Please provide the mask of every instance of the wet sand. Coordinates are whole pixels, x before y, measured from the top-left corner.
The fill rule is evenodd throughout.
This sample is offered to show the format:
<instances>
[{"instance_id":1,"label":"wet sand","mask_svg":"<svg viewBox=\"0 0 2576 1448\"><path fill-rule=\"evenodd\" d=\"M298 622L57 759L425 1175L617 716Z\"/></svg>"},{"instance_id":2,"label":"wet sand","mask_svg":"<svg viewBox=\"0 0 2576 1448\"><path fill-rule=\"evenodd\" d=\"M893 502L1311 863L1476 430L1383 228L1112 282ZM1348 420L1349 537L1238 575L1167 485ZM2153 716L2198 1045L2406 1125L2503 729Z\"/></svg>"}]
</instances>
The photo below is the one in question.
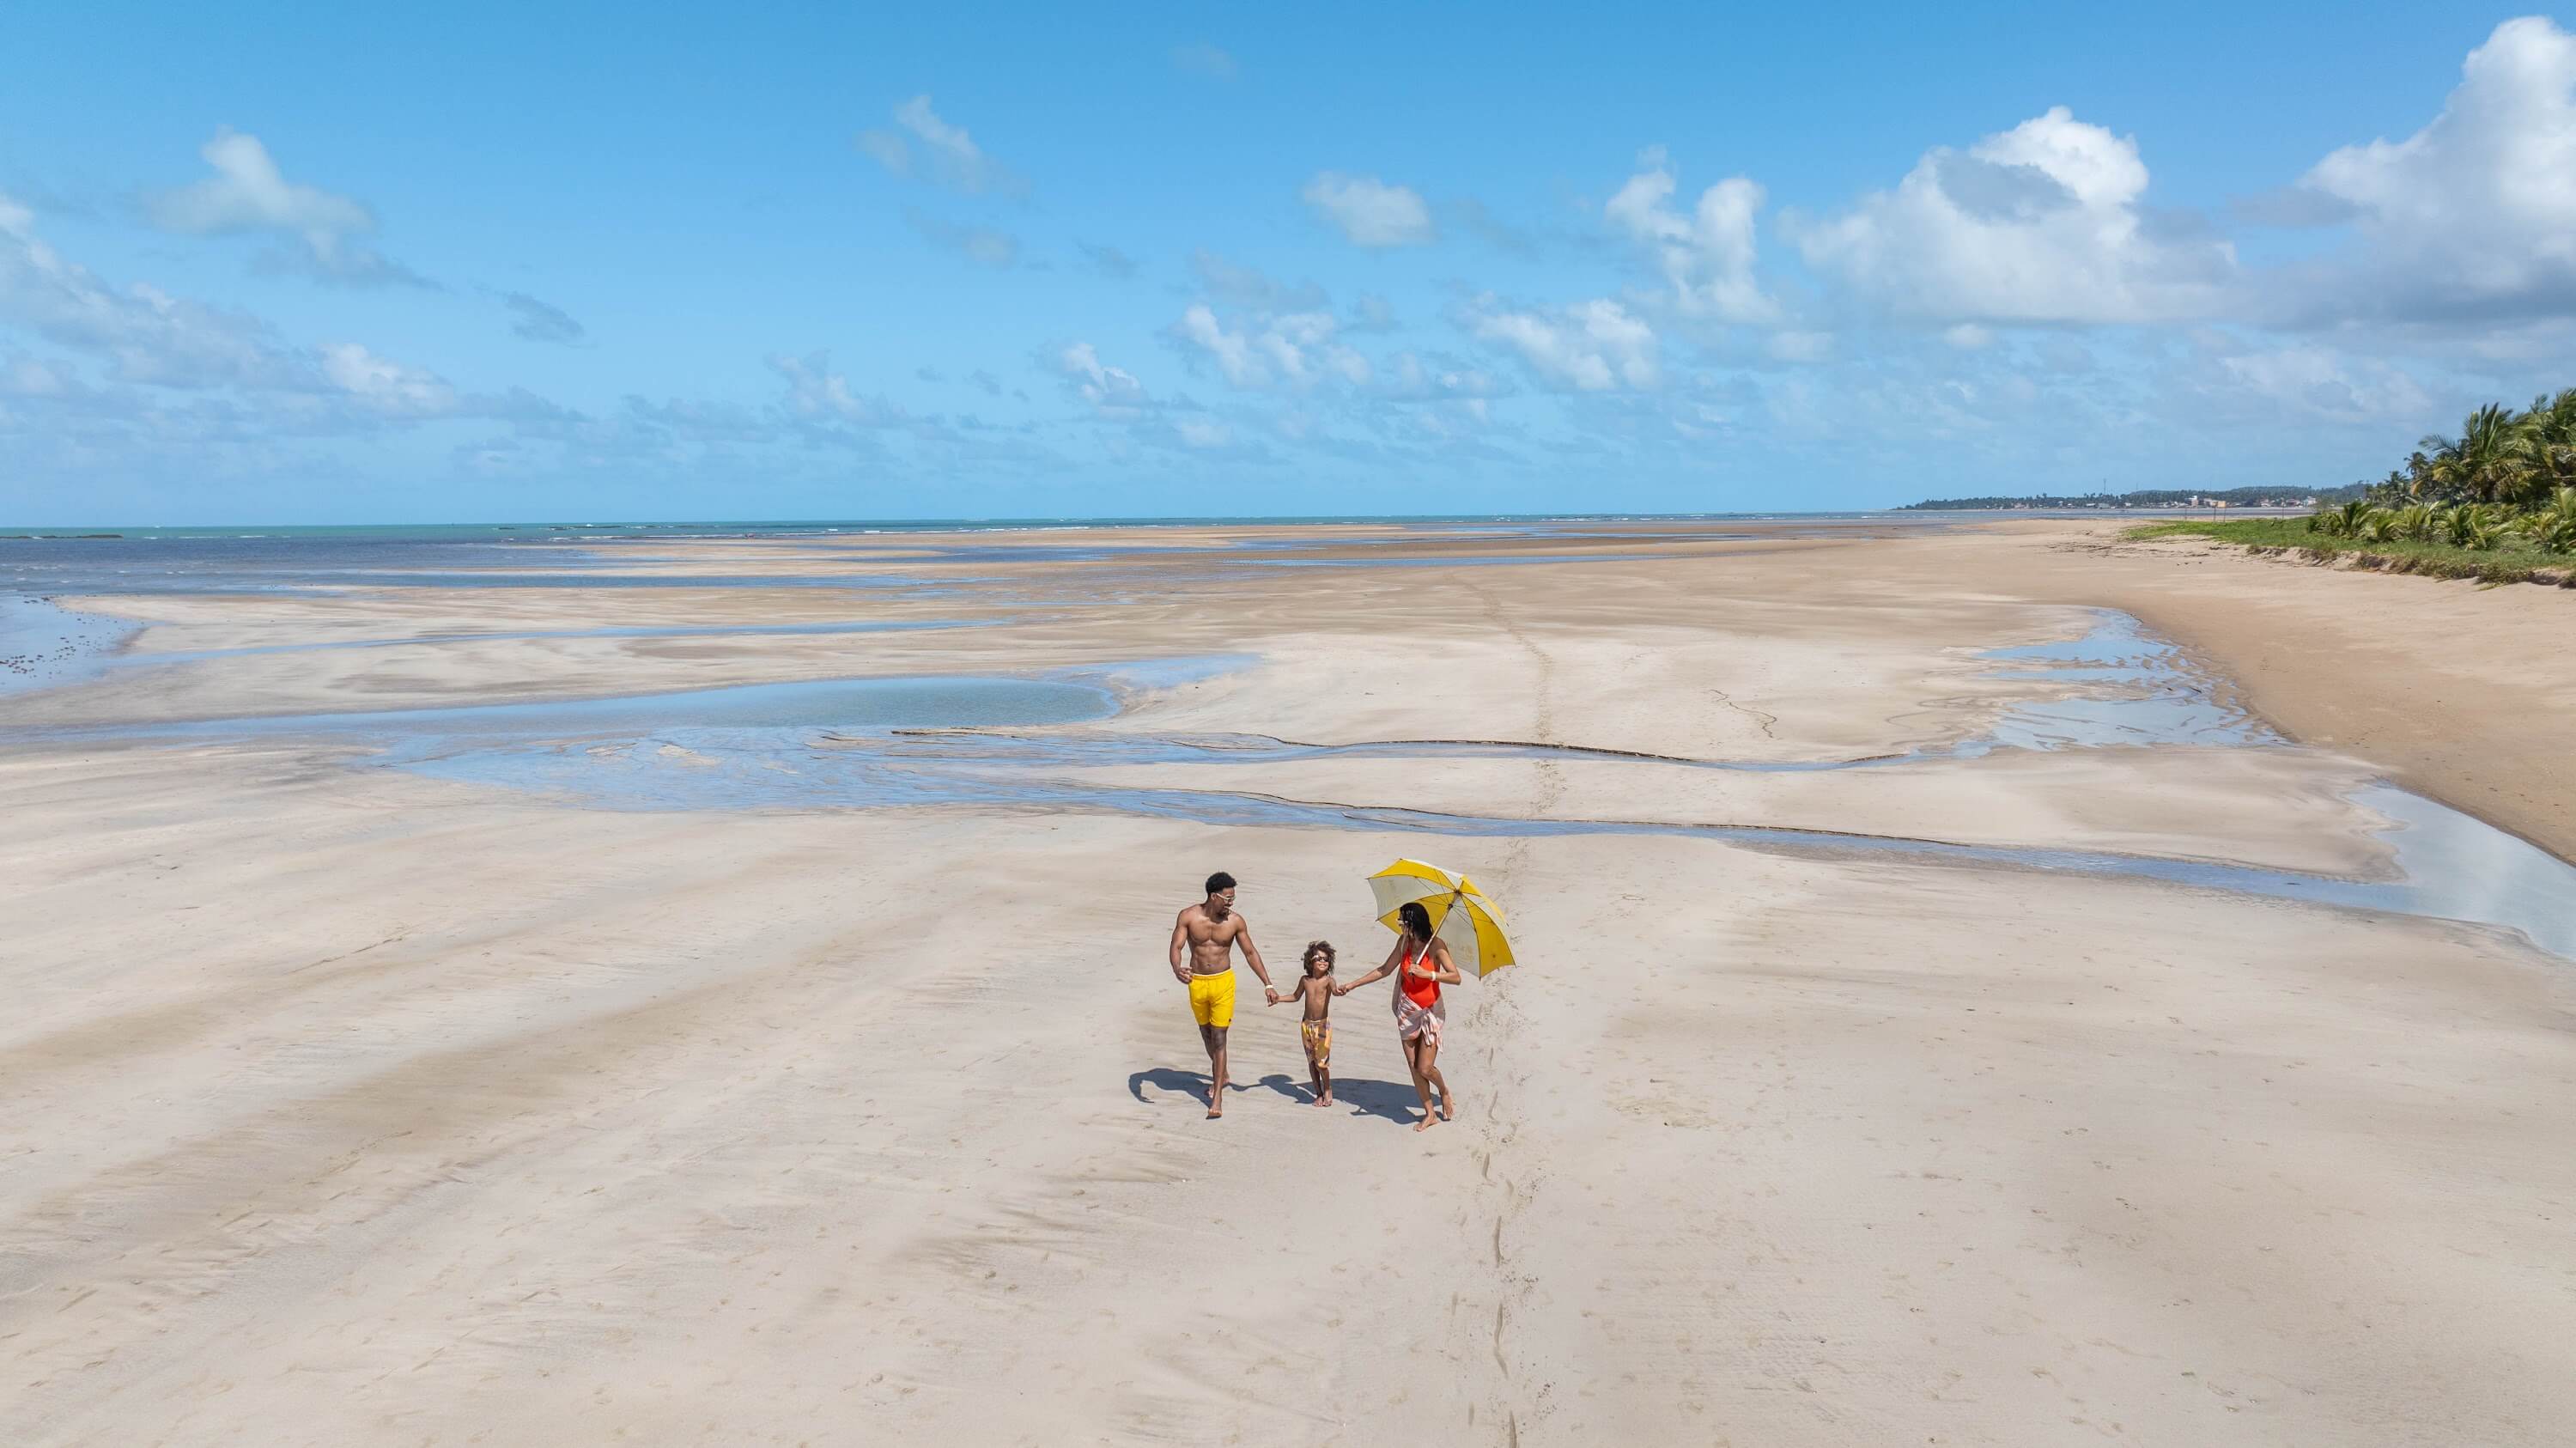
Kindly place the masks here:
<instances>
[{"instance_id":1,"label":"wet sand","mask_svg":"<svg viewBox=\"0 0 2576 1448\"><path fill-rule=\"evenodd\" d=\"M19 1008L1 1029L0 1398L28 1442L1489 1442L2554 1442L2576 1411L2571 965L2504 930L2135 878L1668 835L1443 835L1208 816L1202 794L1546 820L1729 824L2382 878L2397 864L2367 782L2388 775L2557 848L2576 793L2504 701L2576 718L2576 664L2522 648L2565 618L2569 595L2307 571L2019 524L1709 530L1710 538L1440 537L1262 533L1064 537L974 536L942 558L877 542L662 546L646 570L718 579L900 568L908 586L425 588L87 602L150 624L128 659L232 649L0 701L0 791L17 905L0 972ZM1047 762L1068 790L1162 792L1174 815L1035 800L726 809L649 781L912 744L796 735L775 760L726 758L727 733L567 743L541 775L470 751L391 764L367 738L250 725L137 740L132 724L579 698L861 676L1072 671L1122 695L1115 718L1015 729L1053 740L1493 740L1773 766L1923 755L1862 770L1719 770L1527 750L1480 757L1291 753L1232 762ZM1294 1021L1246 986L1227 1119L1201 1121L1202 1056L1161 956L1169 916L1225 867L1276 970L1319 934L1357 961L1384 948L1358 877L1402 853L1464 867L1510 908L1524 966L1459 988L1446 1066L1461 1119L1418 1136L1380 985L1337 1006L1339 1110L1305 1105ZM1992 651L2081 637L2116 607L2189 645L2213 699L2303 742L1954 750L2093 685L2015 674ZM2396 674L2412 648L2444 679L2517 681L2483 697ZM2428 612L2381 629L2383 588Z\"/></svg>"}]
</instances>

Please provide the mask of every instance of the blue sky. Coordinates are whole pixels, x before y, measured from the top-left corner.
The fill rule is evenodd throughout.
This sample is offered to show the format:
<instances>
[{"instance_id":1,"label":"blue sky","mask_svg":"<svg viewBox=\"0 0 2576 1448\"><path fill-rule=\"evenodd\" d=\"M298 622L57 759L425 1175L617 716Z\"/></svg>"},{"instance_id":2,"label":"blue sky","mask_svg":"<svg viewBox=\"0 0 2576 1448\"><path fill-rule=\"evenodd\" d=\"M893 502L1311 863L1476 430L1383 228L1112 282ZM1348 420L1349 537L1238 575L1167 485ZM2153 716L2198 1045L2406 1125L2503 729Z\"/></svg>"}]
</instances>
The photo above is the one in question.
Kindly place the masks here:
<instances>
[{"instance_id":1,"label":"blue sky","mask_svg":"<svg viewBox=\"0 0 2576 1448\"><path fill-rule=\"evenodd\" d=\"M2070 15L2061 7L1813 7L1749 17L1697 7L1384 13L1385 7L1014 9L943 21L924 12L778 7L722 18L642 7L38 7L13 13L0 59L0 521L23 524L1845 508L1964 492L2334 482L2376 473L2477 402L2576 384L2576 43L2564 18L2454 5L2169 6L2133 15Z\"/></svg>"}]
</instances>

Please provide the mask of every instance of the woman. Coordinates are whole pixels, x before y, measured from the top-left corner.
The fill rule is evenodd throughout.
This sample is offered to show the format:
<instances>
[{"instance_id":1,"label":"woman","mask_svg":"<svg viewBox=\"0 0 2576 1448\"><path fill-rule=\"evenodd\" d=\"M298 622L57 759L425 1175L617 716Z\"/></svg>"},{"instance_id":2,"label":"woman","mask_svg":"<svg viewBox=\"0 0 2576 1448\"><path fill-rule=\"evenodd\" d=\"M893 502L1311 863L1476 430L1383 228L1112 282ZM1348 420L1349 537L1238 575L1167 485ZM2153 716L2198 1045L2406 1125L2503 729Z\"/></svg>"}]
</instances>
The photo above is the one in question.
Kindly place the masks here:
<instances>
[{"instance_id":1,"label":"woman","mask_svg":"<svg viewBox=\"0 0 2576 1448\"><path fill-rule=\"evenodd\" d=\"M1446 944L1435 937L1427 909L1419 902L1407 902L1397 911L1403 932L1382 966L1334 991L1339 996L1393 973L1399 977L1392 1003L1400 1041L1425 1114L1414 1130L1423 1132L1438 1121L1452 1120L1451 1094L1436 1065L1445 1010L1440 988L1462 980ZM1435 1111L1433 1091L1436 1086L1439 1100Z\"/></svg>"}]
</instances>

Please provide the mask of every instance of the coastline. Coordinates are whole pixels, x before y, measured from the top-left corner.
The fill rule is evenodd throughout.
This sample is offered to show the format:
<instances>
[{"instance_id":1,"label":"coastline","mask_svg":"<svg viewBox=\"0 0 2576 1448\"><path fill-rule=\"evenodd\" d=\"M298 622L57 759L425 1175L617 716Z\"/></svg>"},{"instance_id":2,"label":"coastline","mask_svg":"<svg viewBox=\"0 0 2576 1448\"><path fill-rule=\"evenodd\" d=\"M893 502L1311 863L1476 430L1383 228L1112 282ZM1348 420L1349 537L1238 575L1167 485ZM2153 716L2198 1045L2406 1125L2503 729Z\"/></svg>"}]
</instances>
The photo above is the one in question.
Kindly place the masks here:
<instances>
[{"instance_id":1,"label":"coastline","mask_svg":"<svg viewBox=\"0 0 2576 1448\"><path fill-rule=\"evenodd\" d=\"M2576 861L2576 763L2566 755L2566 720L2576 719L2576 657L2564 644L2576 616L2576 599L2554 588L2495 588L2361 571L2293 569L2229 545L2188 540L2124 541L2115 530L2030 525L2012 532L2025 545L1998 554L2012 584L2042 598L2093 601L2128 611L2212 661L2258 712L2292 738L2365 758L2405 785L2542 847L2562 859Z\"/></svg>"}]
</instances>

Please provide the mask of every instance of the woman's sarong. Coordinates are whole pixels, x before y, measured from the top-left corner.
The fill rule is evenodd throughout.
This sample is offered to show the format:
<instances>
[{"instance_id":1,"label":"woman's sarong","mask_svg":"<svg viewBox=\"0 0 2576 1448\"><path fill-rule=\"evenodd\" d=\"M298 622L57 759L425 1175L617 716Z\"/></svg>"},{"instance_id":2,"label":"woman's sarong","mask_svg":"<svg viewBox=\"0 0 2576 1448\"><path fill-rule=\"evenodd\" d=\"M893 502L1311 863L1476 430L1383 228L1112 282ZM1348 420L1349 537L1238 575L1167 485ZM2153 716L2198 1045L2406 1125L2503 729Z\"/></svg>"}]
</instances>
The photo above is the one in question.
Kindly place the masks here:
<instances>
[{"instance_id":1,"label":"woman's sarong","mask_svg":"<svg viewBox=\"0 0 2576 1448\"><path fill-rule=\"evenodd\" d=\"M1396 1021L1401 1041L1411 1041L1419 1038L1436 1047L1439 1043L1442 1028L1445 1023L1445 1001L1437 1001L1427 1007L1416 1004L1399 993L1396 999Z\"/></svg>"}]
</instances>

